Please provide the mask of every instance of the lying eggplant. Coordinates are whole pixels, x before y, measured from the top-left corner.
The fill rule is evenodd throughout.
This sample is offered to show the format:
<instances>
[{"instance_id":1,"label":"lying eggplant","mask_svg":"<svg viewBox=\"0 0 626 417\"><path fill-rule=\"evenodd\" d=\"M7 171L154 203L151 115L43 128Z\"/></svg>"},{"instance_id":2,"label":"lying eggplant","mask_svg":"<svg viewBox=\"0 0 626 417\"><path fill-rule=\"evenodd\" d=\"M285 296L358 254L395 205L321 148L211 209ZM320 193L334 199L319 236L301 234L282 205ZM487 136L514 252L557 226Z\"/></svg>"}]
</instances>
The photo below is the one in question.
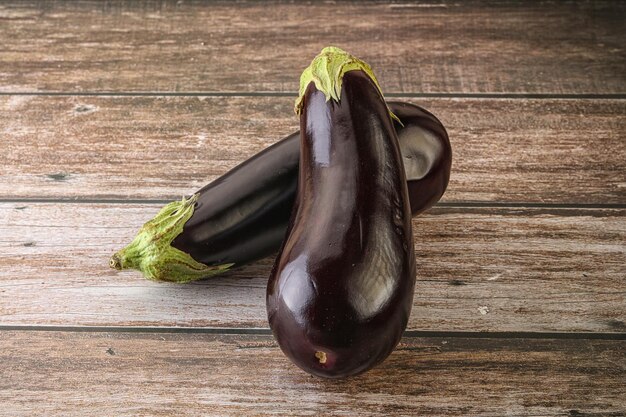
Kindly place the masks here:
<instances>
[{"instance_id":1,"label":"lying eggplant","mask_svg":"<svg viewBox=\"0 0 626 417\"><path fill-rule=\"evenodd\" d=\"M296 111L300 115L301 143L298 188L294 210L282 248L275 262L267 287L267 307L269 324L283 352L297 365L311 374L331 378L340 378L364 372L384 360L396 346L407 324L412 305L416 271L409 200L402 158L390 111L386 105L375 77L368 65L336 47L324 48L302 75Z\"/></svg>"},{"instance_id":2,"label":"lying eggplant","mask_svg":"<svg viewBox=\"0 0 626 417\"><path fill-rule=\"evenodd\" d=\"M300 133L296 132L252 157L197 192L190 198L168 204L150 221L144 225L132 243L112 256L110 264L115 269L137 268L149 279L178 282L186 282L207 277L224 271L234 266L241 266L274 253L280 246L286 230L296 193L300 147ZM441 122L426 110L408 103L389 102L390 109L402 122L395 122L405 166L410 202L414 216L435 204L443 194L448 184L451 162L451 149L447 134Z\"/></svg>"}]
</instances>

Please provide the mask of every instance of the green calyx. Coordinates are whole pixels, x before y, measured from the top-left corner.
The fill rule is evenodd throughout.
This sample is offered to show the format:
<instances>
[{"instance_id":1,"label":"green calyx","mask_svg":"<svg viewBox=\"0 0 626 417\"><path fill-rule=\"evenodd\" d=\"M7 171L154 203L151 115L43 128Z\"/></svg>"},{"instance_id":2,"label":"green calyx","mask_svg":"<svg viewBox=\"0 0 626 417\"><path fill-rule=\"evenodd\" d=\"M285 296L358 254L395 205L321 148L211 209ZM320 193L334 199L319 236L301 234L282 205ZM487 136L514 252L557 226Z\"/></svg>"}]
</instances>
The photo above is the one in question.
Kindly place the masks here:
<instances>
[{"instance_id":1,"label":"green calyx","mask_svg":"<svg viewBox=\"0 0 626 417\"><path fill-rule=\"evenodd\" d=\"M382 91L376 77L368 64L337 47L330 46L323 49L320 54L315 57L311 63L303 72L300 78L299 96L296 100L295 107L296 114L300 114L302 110L304 95L309 84L313 82L318 90L324 93L327 101L332 99L339 103L340 99L342 83L344 74L350 71L357 70L363 71L372 81L383 98ZM390 110L389 112L392 118L400 122L400 121Z\"/></svg>"},{"instance_id":2,"label":"green calyx","mask_svg":"<svg viewBox=\"0 0 626 417\"><path fill-rule=\"evenodd\" d=\"M136 269L142 272L145 277L152 280L182 283L189 282L219 274L229 269L234 264L226 264L214 266L208 266L196 261L188 254L171 246L172 241L182 232L185 224L193 214L196 201L198 197L197 194L187 199L172 202L163 207L155 217L143 225L132 242L112 256L110 260L110 267L118 270L129 269Z\"/></svg>"}]
</instances>

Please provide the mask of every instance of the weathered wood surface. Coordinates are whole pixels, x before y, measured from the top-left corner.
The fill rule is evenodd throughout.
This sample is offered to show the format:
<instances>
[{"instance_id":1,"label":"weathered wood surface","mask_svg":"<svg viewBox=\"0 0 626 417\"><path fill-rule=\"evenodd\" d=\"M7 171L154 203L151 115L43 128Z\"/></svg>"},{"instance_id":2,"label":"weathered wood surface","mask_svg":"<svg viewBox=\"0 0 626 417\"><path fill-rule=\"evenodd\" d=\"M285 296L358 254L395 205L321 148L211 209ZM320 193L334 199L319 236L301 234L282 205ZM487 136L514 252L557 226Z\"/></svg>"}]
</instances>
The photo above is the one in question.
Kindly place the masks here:
<instances>
[{"instance_id":1,"label":"weathered wood surface","mask_svg":"<svg viewBox=\"0 0 626 417\"><path fill-rule=\"evenodd\" d=\"M369 62L379 75L384 91L398 93L625 93L626 60L624 50L626 5L617 1L571 2L473 2L443 1L421 4L406 3L382 4L347 2L306 4L209 2L201 4L178 1L140 2L32 2L0 4L0 91L10 92L27 91L163 91L296 92L300 72L322 47L333 44L344 48Z\"/></svg>"},{"instance_id":2,"label":"weathered wood surface","mask_svg":"<svg viewBox=\"0 0 626 417\"><path fill-rule=\"evenodd\" d=\"M293 99L273 97L60 97L0 96L0 123L2 158L0 169L0 198L175 198L195 190L296 129L299 125L292 109ZM626 203L626 100L515 100L493 99L428 99L411 101L426 107L439 117L448 129L453 147L453 171L449 188L442 201L589 203Z\"/></svg>"},{"instance_id":3,"label":"weathered wood surface","mask_svg":"<svg viewBox=\"0 0 626 417\"><path fill-rule=\"evenodd\" d=\"M0 154L0 416L167 415L319 415L626 416L626 341L626 293L626 25L626 3L608 1L531 3L446 0L434 3L288 3L163 1L157 2L2 2L0 10ZM409 329L441 332L442 338L407 338L382 366L360 377L335 383L310 377L290 364L269 335L245 335L248 327L266 328L265 285L272 259L197 284L179 285L148 282L135 272L119 273L108 269L108 256L130 240L140 225L156 213L161 204L117 201L173 198L190 193L296 128L292 106L299 73L323 45L339 45L371 63L389 96L442 95L417 101L439 116L449 130L454 149L453 175L444 203L414 221L419 276ZM125 331L98 333L84 326L143 326L154 334ZM521 332L545 339L543 332L567 332L569 340L511 338ZM502 339L464 338L459 332L497 332ZM53 325L65 332L38 332L37 327ZM176 327L180 334L166 333L166 326ZM9 331L11 324L29 331Z\"/></svg>"},{"instance_id":4,"label":"weathered wood surface","mask_svg":"<svg viewBox=\"0 0 626 417\"><path fill-rule=\"evenodd\" d=\"M529 209L445 208L436 208L414 220L415 242L418 264L418 277L415 300L409 328L422 330L622 332L626 331L626 209ZM0 324L43 325L108 325L266 327L265 286L272 259L192 285L166 284L147 281L137 272L118 272L108 268L108 259L112 253L130 241L139 227L156 213L161 206L133 204L2 203L0 211Z\"/></svg>"},{"instance_id":5,"label":"weathered wood surface","mask_svg":"<svg viewBox=\"0 0 626 417\"><path fill-rule=\"evenodd\" d=\"M361 376L342 381L330 381L311 377L289 363L270 336L111 333L1 332L0 337L0 416L62 415L67 416L103 415L128 416L132 415L169 416L173 415L250 416L276 415L287 416L415 416L419 415L486 416L622 416L626 409L626 387L622 381L626 366L626 345L625 341L432 338L405 338L394 353L380 366Z\"/></svg>"}]
</instances>

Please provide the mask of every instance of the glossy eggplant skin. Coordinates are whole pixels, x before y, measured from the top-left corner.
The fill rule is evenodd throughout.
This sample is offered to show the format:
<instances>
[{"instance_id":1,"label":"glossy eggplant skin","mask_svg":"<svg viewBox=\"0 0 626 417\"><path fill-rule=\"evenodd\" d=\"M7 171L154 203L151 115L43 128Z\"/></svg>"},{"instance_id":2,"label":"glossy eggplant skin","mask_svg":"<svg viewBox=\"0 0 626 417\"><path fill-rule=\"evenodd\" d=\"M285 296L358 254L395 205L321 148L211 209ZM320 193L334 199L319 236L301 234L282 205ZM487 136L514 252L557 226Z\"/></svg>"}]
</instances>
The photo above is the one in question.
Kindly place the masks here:
<instances>
[{"instance_id":1,"label":"glossy eggplant skin","mask_svg":"<svg viewBox=\"0 0 626 417\"><path fill-rule=\"evenodd\" d=\"M233 264L240 266L270 255L278 250L286 231L296 194L300 148L300 132L295 132L236 167L223 176L198 191L198 199L192 216L183 227L183 232L173 240L172 246L189 254L193 259L206 265ZM401 102L388 102L390 109L403 123L394 122L404 159L410 202L413 215L417 215L435 204L445 192L450 175L451 149L447 133L441 122L434 116L419 106Z\"/></svg>"},{"instance_id":2,"label":"glossy eggplant skin","mask_svg":"<svg viewBox=\"0 0 626 417\"><path fill-rule=\"evenodd\" d=\"M415 216L428 209L438 202L448 186L452 161L452 151L447 132L444 126L433 114L418 106L404 102L388 102L389 109L402 121L403 125L394 120L394 124L399 140L400 148L403 158L412 215Z\"/></svg>"},{"instance_id":3,"label":"glossy eggplant skin","mask_svg":"<svg viewBox=\"0 0 626 417\"><path fill-rule=\"evenodd\" d=\"M296 193L299 156L299 138L295 133L262 151L198 191L198 196L193 215L184 225L182 233L172 241L172 246L190 255L193 259L206 265L232 264L240 266L270 255L280 247L289 219Z\"/></svg>"},{"instance_id":4,"label":"glossy eggplant skin","mask_svg":"<svg viewBox=\"0 0 626 417\"><path fill-rule=\"evenodd\" d=\"M267 309L270 326L283 352L299 367L314 375L330 378L340 378L364 372L384 360L396 346L406 326L411 310L415 281L415 259L411 226L411 214L404 169L396 134L385 102L371 79L359 69L344 74L339 102L329 100L311 83L306 90L301 118L301 152L298 191L294 210L283 246L274 265L267 288Z\"/></svg>"}]
</instances>

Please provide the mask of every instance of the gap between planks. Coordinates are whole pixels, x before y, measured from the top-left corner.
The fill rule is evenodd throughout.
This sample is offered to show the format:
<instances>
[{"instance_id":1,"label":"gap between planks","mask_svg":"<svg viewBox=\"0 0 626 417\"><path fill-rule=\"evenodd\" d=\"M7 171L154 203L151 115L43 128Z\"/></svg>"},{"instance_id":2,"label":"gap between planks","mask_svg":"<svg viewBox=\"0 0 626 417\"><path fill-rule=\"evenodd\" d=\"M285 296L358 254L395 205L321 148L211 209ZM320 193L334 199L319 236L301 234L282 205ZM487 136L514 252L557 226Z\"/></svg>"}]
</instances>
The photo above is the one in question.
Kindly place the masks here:
<instances>
[{"instance_id":1,"label":"gap between planks","mask_svg":"<svg viewBox=\"0 0 626 417\"><path fill-rule=\"evenodd\" d=\"M626 204L614 203L544 203L522 202L494 202L466 201L452 202L448 201L436 203L433 207L459 208L532 208L559 209L626 209ZM0 198L0 203L31 203L74 204L130 204L161 205L169 203L174 200L178 200L182 196L173 196L160 199L135 199L79 198L39 198L35 197L31 198Z\"/></svg>"},{"instance_id":2,"label":"gap between planks","mask_svg":"<svg viewBox=\"0 0 626 417\"><path fill-rule=\"evenodd\" d=\"M101 97L224 97L297 97L298 92L274 92L270 91L254 92L223 92L201 91L178 92L162 91L150 91L130 92L124 91L94 92L35 91L34 91L0 91L0 96L39 96L86 97L90 96ZM410 93L385 93L386 98L449 98L502 99L562 99L583 100L587 99L594 100L619 100L626 99L626 94L618 93L578 93L568 94L546 93L428 93L408 92Z\"/></svg>"},{"instance_id":3,"label":"gap between planks","mask_svg":"<svg viewBox=\"0 0 626 417\"><path fill-rule=\"evenodd\" d=\"M99 332L118 333L171 333L194 334L239 335L272 335L270 328L230 328L208 327L142 326L66 326L44 325L0 325L0 331L73 332L87 332L95 333ZM483 339L564 339L587 340L626 340L626 333L598 332L548 332L508 331L439 331L417 330L408 330L404 332L403 337L432 338L460 338Z\"/></svg>"}]
</instances>

